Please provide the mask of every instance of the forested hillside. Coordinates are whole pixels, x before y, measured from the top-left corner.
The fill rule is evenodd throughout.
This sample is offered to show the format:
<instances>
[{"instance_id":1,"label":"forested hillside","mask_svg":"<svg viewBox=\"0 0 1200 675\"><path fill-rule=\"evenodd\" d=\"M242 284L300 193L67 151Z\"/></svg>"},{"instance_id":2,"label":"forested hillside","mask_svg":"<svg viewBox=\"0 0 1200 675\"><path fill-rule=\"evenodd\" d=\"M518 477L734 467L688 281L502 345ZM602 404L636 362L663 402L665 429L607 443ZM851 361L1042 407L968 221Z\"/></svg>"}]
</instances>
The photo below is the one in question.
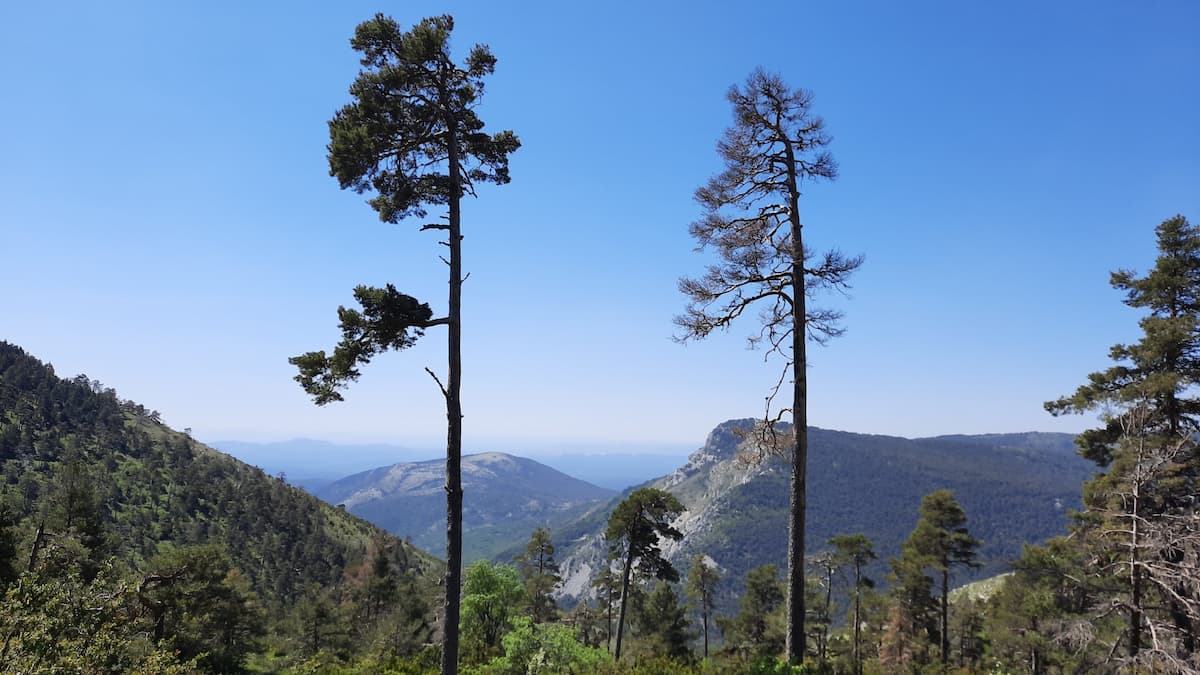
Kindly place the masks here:
<instances>
[{"instance_id":1,"label":"forested hillside","mask_svg":"<svg viewBox=\"0 0 1200 675\"><path fill-rule=\"evenodd\" d=\"M1066 449L1072 442L1067 434L1024 434L908 439L810 428L809 487L809 554L827 550L830 537L861 531L873 541L881 559L867 569L882 581L887 558L896 555L918 519L917 508L923 496L938 489L950 489L965 509L972 534L982 540L979 569L965 570L956 578L963 582L1007 571L1025 544L1041 542L1063 531L1069 510L1080 507L1079 484L1091 474L1092 465ZM740 584L748 570L763 563L782 564L786 542L777 535L786 528L788 472L778 458L753 466L738 458L752 420L732 420L717 426L684 466L648 485L670 491L688 508L679 525L685 538L669 550L671 559L682 562L698 551L709 555L726 573L722 605L733 606L741 592ZM569 526L555 536L561 548L580 552L567 558L566 594L584 593L602 555L603 517L598 515Z\"/></svg>"},{"instance_id":2,"label":"forested hillside","mask_svg":"<svg viewBox=\"0 0 1200 675\"><path fill-rule=\"evenodd\" d=\"M153 596L205 575L243 610L234 613L251 622L238 657L261 646L257 639L268 631L286 635L293 611L306 604L347 600L354 578L378 556L399 583L427 585L440 563L361 520L161 424L156 413L81 375L67 380L17 346L0 341L0 496L3 506L0 535L0 579L8 581L28 570L27 582L69 579L84 586L102 582L126 589L137 588L135 608L123 619L147 623L154 643L170 634L168 604L178 601ZM19 638L0 654L0 671L19 670L22 643ZM38 621L35 615L5 614L5 622ZM13 606L31 587L14 588ZM220 668L240 668L237 658L221 662ZM345 587L345 596L329 591Z\"/></svg>"}]
</instances>

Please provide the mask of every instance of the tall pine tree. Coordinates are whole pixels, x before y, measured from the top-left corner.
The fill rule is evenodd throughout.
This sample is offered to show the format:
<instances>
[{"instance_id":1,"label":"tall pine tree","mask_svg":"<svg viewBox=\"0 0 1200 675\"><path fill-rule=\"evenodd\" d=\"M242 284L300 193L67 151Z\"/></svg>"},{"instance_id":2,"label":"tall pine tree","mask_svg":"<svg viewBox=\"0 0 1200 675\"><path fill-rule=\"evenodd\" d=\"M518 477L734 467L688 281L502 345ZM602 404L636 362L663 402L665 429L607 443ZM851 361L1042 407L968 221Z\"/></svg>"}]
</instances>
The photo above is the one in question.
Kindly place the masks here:
<instances>
[{"instance_id":1,"label":"tall pine tree","mask_svg":"<svg viewBox=\"0 0 1200 675\"><path fill-rule=\"evenodd\" d=\"M938 576L940 596L937 601L939 651L942 664L948 663L949 655L948 612L949 605L948 600L950 575L954 566L977 567L976 552L980 542L969 534L966 525L966 515L949 490L939 490L924 496L919 509L920 517L915 528L904 545L904 555L919 563L922 567L934 570Z\"/></svg>"},{"instance_id":2,"label":"tall pine tree","mask_svg":"<svg viewBox=\"0 0 1200 675\"><path fill-rule=\"evenodd\" d=\"M807 494L807 370L806 339L821 341L841 334L839 311L809 307L807 299L821 289L845 289L851 273L861 265L862 257L848 257L835 250L814 258L804 244L799 202L805 182L835 179L838 166L826 148L831 141L821 118L812 113L812 93L787 86L779 76L756 69L743 87L733 86L726 95L733 107L734 122L717 146L726 168L695 193L704 215L689 228L700 249L713 248L721 260L699 278L683 278L678 285L690 302L676 322L683 332L680 340L697 339L727 328L752 306L760 310L761 329L749 342L782 357L785 364L773 392L767 398L763 440L790 460L792 471L789 500L786 651L789 662L799 664L805 653L804 555ZM773 401L790 374L792 386L790 406L772 411ZM794 427L789 439L778 439L775 422L790 411Z\"/></svg>"},{"instance_id":3,"label":"tall pine tree","mask_svg":"<svg viewBox=\"0 0 1200 675\"><path fill-rule=\"evenodd\" d=\"M1196 635L1200 620L1200 555L1200 526L1196 521L1195 496L1200 486L1200 456L1196 439L1200 425L1200 281L1200 229L1178 214L1155 228L1159 253L1153 268L1142 277L1127 269L1112 273L1110 284L1125 294L1125 304L1148 312L1139 322L1143 335L1137 343L1113 345L1109 355L1116 364L1092 375L1073 395L1045 403L1048 411L1055 415L1102 410L1103 427L1084 432L1077 440L1082 454L1108 470L1084 486L1085 510L1077 523L1075 541L1087 550L1087 571L1101 589L1093 611L1098 615L1110 613L1113 606L1121 608L1126 619L1125 631L1105 648L1109 662L1154 669L1200 666Z\"/></svg>"},{"instance_id":4,"label":"tall pine tree","mask_svg":"<svg viewBox=\"0 0 1200 675\"><path fill-rule=\"evenodd\" d=\"M420 229L445 232L448 252L449 293L446 317L434 318L430 307L388 285L384 288L357 287L354 293L363 310L337 309L343 337L332 355L312 351L290 360L300 371L296 378L319 405L342 399L338 390L359 377L358 367L382 351L410 347L426 328L444 324L448 330L448 369L445 384L430 370L445 400L447 416L446 486L447 502L447 570L445 584L442 673L457 673L459 608L462 562L462 491L461 320L463 271L460 205L463 195L474 195L478 183L509 183L508 156L521 145L511 130L489 135L474 110L484 89L484 77L493 72L496 60L485 45L474 45L461 68L450 56L450 35L455 24L449 15L425 19L405 33L394 20L381 14L358 26L350 45L362 54L362 70L349 91L355 100L338 111L330 122L329 167L342 188L375 195L369 202L383 222L394 223L408 217L425 218L427 206L447 206L445 222L425 223Z\"/></svg>"}]
</instances>

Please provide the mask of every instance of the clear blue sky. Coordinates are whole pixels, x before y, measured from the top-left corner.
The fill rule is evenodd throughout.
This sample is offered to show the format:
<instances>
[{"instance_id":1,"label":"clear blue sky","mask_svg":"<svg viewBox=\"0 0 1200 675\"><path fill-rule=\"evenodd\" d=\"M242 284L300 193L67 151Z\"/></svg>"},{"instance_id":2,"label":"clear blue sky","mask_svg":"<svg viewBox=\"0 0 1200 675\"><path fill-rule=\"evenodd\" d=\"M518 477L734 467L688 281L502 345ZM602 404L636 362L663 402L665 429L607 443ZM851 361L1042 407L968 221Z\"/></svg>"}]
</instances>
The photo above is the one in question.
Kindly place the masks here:
<instances>
[{"instance_id":1,"label":"clear blue sky","mask_svg":"<svg viewBox=\"0 0 1200 675\"><path fill-rule=\"evenodd\" d=\"M1136 316L1107 285L1109 270L1147 267L1154 258L1153 227L1176 212L1200 220L1200 2L554 3L147 2L5 2L0 9L0 185L0 338L19 344L67 375L85 372L205 439L275 440L299 436L437 446L445 413L423 366L444 369L444 333L433 330L417 348L372 363L343 403L316 409L293 381L287 357L336 342L336 310L357 283L392 283L444 310L445 275L433 234L380 223L360 195L340 191L325 165L326 121L344 102L359 64L347 41L357 23L382 10L406 25L444 11L456 16L455 51L486 41L500 60L479 113L492 129L514 129L523 140L508 186L484 189L465 209L465 428L468 448L696 446L716 422L757 413L778 368L744 347L752 322L700 344L674 344L672 318L685 304L674 283L704 266L686 231L699 212L691 192L721 168L713 144L731 120L725 90L760 65L812 91L832 135L842 178L809 188L802 205L809 241L867 256L849 299L829 299L846 312L847 336L812 352L810 421L820 427L898 435L1083 429L1092 418L1052 419L1040 407L1104 366L1110 344L1137 338Z\"/></svg>"}]
</instances>

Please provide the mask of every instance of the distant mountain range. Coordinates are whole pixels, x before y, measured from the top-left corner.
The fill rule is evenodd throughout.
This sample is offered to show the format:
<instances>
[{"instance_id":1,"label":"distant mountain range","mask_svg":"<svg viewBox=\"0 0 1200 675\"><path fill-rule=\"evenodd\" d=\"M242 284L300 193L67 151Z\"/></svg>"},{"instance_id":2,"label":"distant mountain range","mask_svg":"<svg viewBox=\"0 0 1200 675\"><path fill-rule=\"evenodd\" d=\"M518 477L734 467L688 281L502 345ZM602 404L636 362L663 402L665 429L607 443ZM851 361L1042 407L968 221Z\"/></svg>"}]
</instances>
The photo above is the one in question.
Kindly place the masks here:
<instances>
[{"instance_id":1,"label":"distant mountain range","mask_svg":"<svg viewBox=\"0 0 1200 675\"><path fill-rule=\"evenodd\" d=\"M414 449L390 444L339 444L315 439L300 438L285 441L265 443L230 440L212 441L210 445L249 464L260 468L272 475L285 474L288 482L314 492L316 488L348 475L372 468L400 462L425 460L435 456L435 451Z\"/></svg>"},{"instance_id":2,"label":"distant mountain range","mask_svg":"<svg viewBox=\"0 0 1200 675\"><path fill-rule=\"evenodd\" d=\"M618 493L577 479L530 459L493 452L464 456L462 464L464 495L464 558L468 561L492 557L527 540L535 528L544 526L557 531L587 512L610 501ZM414 463L399 463L352 475L317 489L316 495L411 541L420 548L443 556L445 551L445 467L443 459Z\"/></svg>"},{"instance_id":3,"label":"distant mountain range","mask_svg":"<svg viewBox=\"0 0 1200 675\"><path fill-rule=\"evenodd\" d=\"M944 487L952 490L966 511L971 533L982 540L980 570L955 576L959 583L1004 572L1026 543L1039 542L1064 532L1068 511L1079 506L1081 485L1095 467L1075 454L1072 435L1053 433L957 435L912 439L810 428L808 552L819 552L833 535L863 532L873 541L880 560L868 570L879 581L916 522L918 505L925 494ZM602 535L609 515L622 495L572 477L536 461L498 452L464 457L465 510L464 543L467 559L490 558L507 563L522 549L534 527L550 527L565 577L560 593L567 599L589 594L589 581L604 562L606 550ZM694 552L705 552L719 564L724 580L723 598L732 602L748 569L768 562L784 567L786 545L789 467L779 458L752 466L739 459L740 443L752 420L732 420L715 427L704 444L673 470L643 483L673 492L688 509L676 524L685 536L681 543L665 546L668 556L683 566ZM444 550L444 462L440 460L396 464L353 475L316 490L316 495L440 555ZM599 474L611 456L583 456L594 465L580 475Z\"/></svg>"},{"instance_id":4,"label":"distant mountain range","mask_svg":"<svg viewBox=\"0 0 1200 675\"><path fill-rule=\"evenodd\" d=\"M357 473L401 462L417 462L444 457L444 449L421 449L389 444L342 444L319 440L301 438L267 443L231 440L213 441L210 445L272 475L285 474L288 482L315 494L335 480ZM591 445L581 448L566 445L560 450L523 450L519 453L571 476L585 478L592 484L620 491L670 472L686 460L686 451L666 452L674 449L661 446L642 447Z\"/></svg>"}]
</instances>

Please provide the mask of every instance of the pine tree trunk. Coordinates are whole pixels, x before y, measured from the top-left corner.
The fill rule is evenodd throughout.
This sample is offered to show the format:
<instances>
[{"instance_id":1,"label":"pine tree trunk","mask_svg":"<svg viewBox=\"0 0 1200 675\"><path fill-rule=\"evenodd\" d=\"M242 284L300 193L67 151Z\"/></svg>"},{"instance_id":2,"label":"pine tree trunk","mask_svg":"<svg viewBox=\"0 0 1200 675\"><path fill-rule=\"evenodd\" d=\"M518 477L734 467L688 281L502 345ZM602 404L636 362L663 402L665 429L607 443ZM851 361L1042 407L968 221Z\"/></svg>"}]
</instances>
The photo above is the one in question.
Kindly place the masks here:
<instances>
[{"instance_id":1,"label":"pine tree trunk","mask_svg":"<svg viewBox=\"0 0 1200 675\"><path fill-rule=\"evenodd\" d=\"M794 153L790 144L785 144L787 157L789 200L789 217L792 238L793 362L793 405L794 443L791 475L788 550L787 617L785 651L788 662L799 666L803 661L805 650L805 578L804 569L806 502L806 471L808 448L807 425L806 344L806 303L802 230L798 208L799 194Z\"/></svg>"},{"instance_id":2,"label":"pine tree trunk","mask_svg":"<svg viewBox=\"0 0 1200 675\"><path fill-rule=\"evenodd\" d=\"M1130 574L1131 593L1129 654L1132 658L1137 656L1141 647L1141 611L1142 607L1141 588L1141 578L1138 553L1140 544L1139 535L1140 485L1135 481L1133 488L1133 499L1131 525Z\"/></svg>"},{"instance_id":3,"label":"pine tree trunk","mask_svg":"<svg viewBox=\"0 0 1200 675\"><path fill-rule=\"evenodd\" d=\"M612 607L613 601L611 583L609 583L606 591L607 605L606 609L607 617L606 649L611 652L612 650Z\"/></svg>"},{"instance_id":4,"label":"pine tree trunk","mask_svg":"<svg viewBox=\"0 0 1200 675\"><path fill-rule=\"evenodd\" d=\"M462 563L462 490L461 481L462 413L460 396L461 384L461 293L462 285L461 234L461 183L457 141L457 120L450 115L447 124L448 162L451 191L449 202L449 235L448 380L445 394L448 420L446 470L447 520L447 569L445 579L445 596L443 634L442 675L456 675L458 662L460 602Z\"/></svg>"},{"instance_id":5,"label":"pine tree trunk","mask_svg":"<svg viewBox=\"0 0 1200 675\"><path fill-rule=\"evenodd\" d=\"M617 626L617 634L614 657L614 661L619 661L621 652L624 622L625 624L626 609L633 557L633 547L631 542L629 548L624 567L623 574L621 600L620 608Z\"/></svg>"},{"instance_id":6,"label":"pine tree trunk","mask_svg":"<svg viewBox=\"0 0 1200 675\"><path fill-rule=\"evenodd\" d=\"M949 656L948 616L948 585L949 563L947 562L942 569L942 575L940 617L941 630L940 641L940 655L942 664L947 665Z\"/></svg>"},{"instance_id":7,"label":"pine tree trunk","mask_svg":"<svg viewBox=\"0 0 1200 675\"><path fill-rule=\"evenodd\" d=\"M829 628L831 621L832 575L833 577L833 570L831 566L826 569L827 576L826 579L826 591L823 610L824 620L822 627L821 640L819 648L819 659L822 664L826 661L827 655L827 648L829 636Z\"/></svg>"},{"instance_id":8,"label":"pine tree trunk","mask_svg":"<svg viewBox=\"0 0 1200 675\"><path fill-rule=\"evenodd\" d=\"M853 633L854 637L853 652L854 671L855 675L861 675L861 656L860 652L861 630L860 605L861 593L861 566L857 560L855 562L855 586L854 609L854 628Z\"/></svg>"}]
</instances>

